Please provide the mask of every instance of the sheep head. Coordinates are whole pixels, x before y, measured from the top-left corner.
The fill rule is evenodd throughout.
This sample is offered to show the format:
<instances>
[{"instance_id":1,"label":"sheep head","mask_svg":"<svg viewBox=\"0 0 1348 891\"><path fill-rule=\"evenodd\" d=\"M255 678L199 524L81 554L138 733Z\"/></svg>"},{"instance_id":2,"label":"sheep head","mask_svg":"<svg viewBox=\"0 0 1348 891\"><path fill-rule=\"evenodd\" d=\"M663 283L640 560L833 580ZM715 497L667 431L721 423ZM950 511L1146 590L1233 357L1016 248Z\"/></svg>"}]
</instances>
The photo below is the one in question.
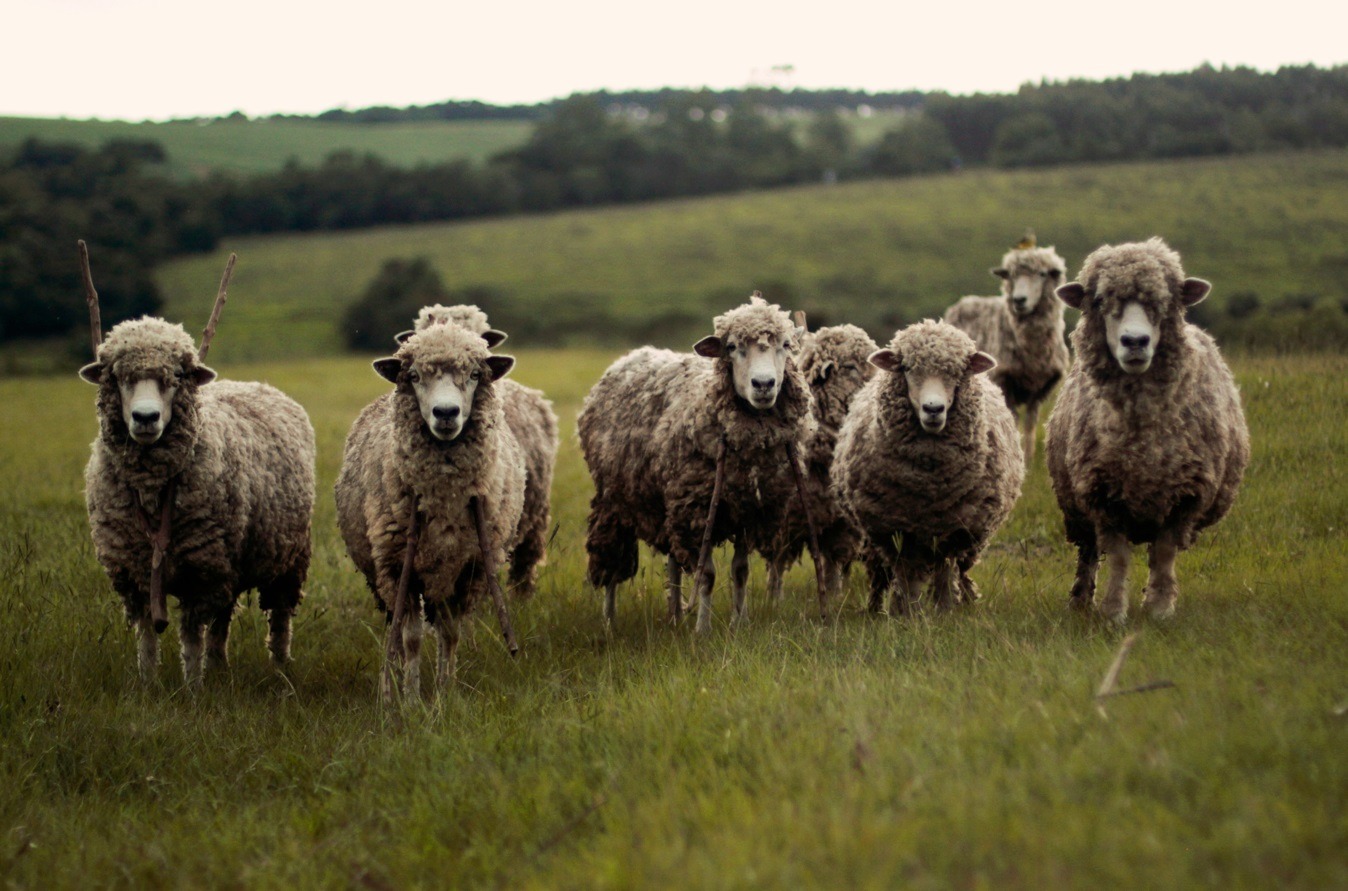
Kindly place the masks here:
<instances>
[{"instance_id":1,"label":"sheep head","mask_svg":"<svg viewBox=\"0 0 1348 891\"><path fill-rule=\"evenodd\" d=\"M1015 248L1003 256L1001 265L990 270L993 275L1002 279L1002 291L1014 315L1018 318L1024 318L1033 314L1042 301L1054 301L1054 291L1062 281L1066 273L1066 264L1052 246L1044 248L1031 247L1025 248Z\"/></svg>"},{"instance_id":2,"label":"sheep head","mask_svg":"<svg viewBox=\"0 0 1348 891\"><path fill-rule=\"evenodd\" d=\"M943 432L961 389L973 375L987 372L997 365L993 357L977 349L975 342L961 330L942 321L927 320L910 326L897 333L888 348L875 351L869 358L870 363L883 371L900 377L913 413L926 433L935 435Z\"/></svg>"},{"instance_id":3,"label":"sheep head","mask_svg":"<svg viewBox=\"0 0 1348 891\"><path fill-rule=\"evenodd\" d=\"M404 342L415 333L437 324L454 324L480 335L490 348L495 348L504 342L508 336L505 332L491 329L486 313L474 305L463 305L445 306L440 303L422 307L414 321L414 329L401 332L395 336L395 341L400 344Z\"/></svg>"},{"instance_id":4,"label":"sheep head","mask_svg":"<svg viewBox=\"0 0 1348 891\"><path fill-rule=\"evenodd\" d=\"M143 447L157 443L173 421L175 408L195 400L196 388L215 380L216 372L199 362L196 344L181 325L171 324L159 318L148 317L121 323L113 328L98 349L96 361L80 369L80 378L100 387L99 408L105 426L120 423L133 441Z\"/></svg>"},{"instance_id":5,"label":"sheep head","mask_svg":"<svg viewBox=\"0 0 1348 891\"><path fill-rule=\"evenodd\" d=\"M452 324L434 325L407 338L394 356L374 361L374 369L383 377L396 385L397 392L414 399L426 428L435 439L446 442L455 440L463 431L473 416L475 406L492 382L506 376L514 365L514 357L490 355L486 342L478 335Z\"/></svg>"},{"instance_id":6,"label":"sheep head","mask_svg":"<svg viewBox=\"0 0 1348 891\"><path fill-rule=\"evenodd\" d=\"M759 292L754 292L750 302L714 318L715 334L707 336L694 345L694 351L699 355L717 360L730 376L736 395L756 411L768 411L774 407L784 382L789 356L797 349L804 330L794 325L786 312L776 305L767 304Z\"/></svg>"},{"instance_id":7,"label":"sheep head","mask_svg":"<svg viewBox=\"0 0 1348 891\"><path fill-rule=\"evenodd\" d=\"M1057 297L1083 313L1082 325L1087 342L1101 345L1125 374L1142 375L1150 369L1159 351L1179 336L1186 308L1204 300L1212 286L1202 279L1184 277L1178 254L1157 237L1146 242L1101 247L1087 257L1078 280L1059 287Z\"/></svg>"}]
</instances>

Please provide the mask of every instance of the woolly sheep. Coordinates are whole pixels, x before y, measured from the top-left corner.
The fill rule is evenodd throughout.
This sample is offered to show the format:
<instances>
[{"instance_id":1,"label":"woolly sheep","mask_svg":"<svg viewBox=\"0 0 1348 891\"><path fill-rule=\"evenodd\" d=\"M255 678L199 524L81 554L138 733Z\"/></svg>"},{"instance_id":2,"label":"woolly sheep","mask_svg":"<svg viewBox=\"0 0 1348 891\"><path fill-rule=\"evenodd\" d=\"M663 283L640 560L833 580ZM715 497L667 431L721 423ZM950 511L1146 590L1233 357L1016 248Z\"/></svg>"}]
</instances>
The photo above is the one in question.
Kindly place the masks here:
<instances>
[{"instance_id":1,"label":"woolly sheep","mask_svg":"<svg viewBox=\"0 0 1348 891\"><path fill-rule=\"evenodd\" d=\"M857 394L838 437L831 477L836 497L866 536L875 578L890 579L893 591L891 612L903 612L916 602L921 582L934 573L934 593L938 607L977 599L977 590L968 574L991 536L1006 519L1020 493L1025 467L1013 416L993 383L983 374L995 366L995 359L977 348L972 338L950 324L928 320L899 331L887 348L875 352L869 360L882 371ZM870 609L878 612L883 604L883 587L873 587Z\"/></svg>"},{"instance_id":2,"label":"woolly sheep","mask_svg":"<svg viewBox=\"0 0 1348 891\"><path fill-rule=\"evenodd\" d=\"M559 438L557 417L550 402L541 391L527 387L509 378L497 382L507 424L523 451L527 473L523 509L517 543L510 556L509 582L516 595L526 598L535 590L538 567L545 563L548 530L551 523L549 499ZM505 333L491 329L486 313L474 305L447 306L436 304L422 308L415 321L415 332L436 324L455 324L481 336L491 349L498 346L508 337ZM400 342L413 333L409 331L397 336Z\"/></svg>"},{"instance_id":3,"label":"woolly sheep","mask_svg":"<svg viewBox=\"0 0 1348 891\"><path fill-rule=\"evenodd\" d=\"M159 659L157 632L151 615L150 584L153 553L149 530L158 524L166 493L171 493L171 524L163 571L164 592L178 598L183 675L190 688L200 686L205 663L225 668L231 618L240 593L257 588L260 607L269 613L268 648L278 667L289 660L292 615L301 600L311 556L311 520L314 497L315 436L304 409L279 391L262 383L215 381L216 372L200 363L192 337L181 326L153 317L117 324L97 350L97 360L81 369L80 377L99 386L97 409L100 428L85 475L87 504L96 554L136 627L141 679L151 681Z\"/></svg>"},{"instance_id":4,"label":"woolly sheep","mask_svg":"<svg viewBox=\"0 0 1348 891\"><path fill-rule=\"evenodd\" d=\"M350 430L335 491L339 525L347 550L390 622L390 644L395 646L398 626L391 622L415 505L422 530L412 569L406 624L401 630L404 690L419 690L419 659L424 617L439 635L438 688L443 691L453 677L460 624L492 580L484 570L484 561L494 566L514 545L522 507L526 470L519 444L505 423L497 384L514 365L513 357L491 355L483 338L453 325L435 325L408 338L392 357L375 361L375 371L396 386L364 409ZM394 666L385 661L380 694L392 696ZM479 547L477 510L485 514L488 550Z\"/></svg>"},{"instance_id":5,"label":"woolly sheep","mask_svg":"<svg viewBox=\"0 0 1348 891\"><path fill-rule=\"evenodd\" d=\"M1066 273L1066 264L1053 247L1035 247L1032 235L1004 255L1000 266L990 271L1002 279L1002 295L995 297L966 296L948 309L943 319L968 333L982 350L993 356L997 364L988 377L1001 388L1008 406L1014 413L1023 405L1022 446L1027 463L1033 460L1040 407L1069 369L1070 356L1065 339L1064 307L1054 294Z\"/></svg>"},{"instance_id":6,"label":"woolly sheep","mask_svg":"<svg viewBox=\"0 0 1348 891\"><path fill-rule=\"evenodd\" d=\"M817 528L829 599L840 592L844 570L858 554L862 540L860 531L844 516L828 485L837 437L853 397L876 372L868 359L879 347L864 330L850 324L822 328L804 336L798 366L811 391L816 430L803 449L806 495L810 500L810 516ZM807 543L807 526L798 495L793 495L768 561L768 589L770 598L780 598L783 572L800 557Z\"/></svg>"},{"instance_id":7,"label":"woolly sheep","mask_svg":"<svg viewBox=\"0 0 1348 891\"><path fill-rule=\"evenodd\" d=\"M1179 255L1157 237L1147 242L1100 247L1086 259L1077 282L1064 285L1057 294L1084 315L1072 335L1076 359L1047 426L1046 455L1054 491L1063 512L1067 537L1078 549L1078 565L1069 603L1086 608L1093 602L1099 556L1103 551L1109 562L1108 588L1098 609L1107 617L1122 624L1127 613L1126 579L1133 543L1150 545L1150 574L1143 604L1157 619L1172 615L1179 590L1173 566L1178 552L1191 547L1200 531L1221 519L1231 508L1250 456L1249 438L1236 385L1212 338L1185 320L1185 309L1203 300L1211 288L1205 280L1184 277Z\"/></svg>"},{"instance_id":8,"label":"woolly sheep","mask_svg":"<svg viewBox=\"0 0 1348 891\"><path fill-rule=\"evenodd\" d=\"M587 528L588 575L592 585L605 587L605 618L612 622L616 585L636 574L639 539L667 557L670 614L676 621L681 613L681 575L696 566L712 500L718 455L725 449L723 497L712 524L711 544L734 539L732 621L743 621L749 551L768 549L795 483L786 455L789 447L798 450L813 432L809 391L791 359L801 333L782 310L754 295L750 302L714 318L714 333L697 343L694 356L645 346L617 360L589 393L577 421L581 447L595 486ZM708 560L705 576L695 579L699 632L710 630L714 570Z\"/></svg>"}]
</instances>

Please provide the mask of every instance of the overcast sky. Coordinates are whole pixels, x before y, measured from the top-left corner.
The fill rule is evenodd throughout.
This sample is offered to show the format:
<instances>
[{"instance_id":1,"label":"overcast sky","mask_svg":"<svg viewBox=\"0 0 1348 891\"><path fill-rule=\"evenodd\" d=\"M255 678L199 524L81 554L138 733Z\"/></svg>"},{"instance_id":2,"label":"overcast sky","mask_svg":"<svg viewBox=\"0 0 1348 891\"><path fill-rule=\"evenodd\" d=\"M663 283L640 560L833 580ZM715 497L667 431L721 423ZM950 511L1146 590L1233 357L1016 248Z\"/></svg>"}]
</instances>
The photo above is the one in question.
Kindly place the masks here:
<instances>
[{"instance_id":1,"label":"overcast sky","mask_svg":"<svg viewBox=\"0 0 1348 891\"><path fill-rule=\"evenodd\" d=\"M554 0L550 2L383 0L355 5L286 0L234 0L222 4L190 0L4 0L2 20L7 31L0 54L0 115L141 120L225 114L315 113L335 107L400 106L473 98L493 103L533 103L582 90L709 86L719 88L771 83L786 87L1009 92L1026 82L1188 70L1205 62L1272 70L1284 64L1334 65L1348 62L1348 4L1338 0L1282 0L1276 3L1192 3L1187 0L1049 0L1020 4L982 0L931 0L923 5L879 0L749 3L727 0L687 0L666 4L613 0ZM790 65L790 75L772 69Z\"/></svg>"}]
</instances>

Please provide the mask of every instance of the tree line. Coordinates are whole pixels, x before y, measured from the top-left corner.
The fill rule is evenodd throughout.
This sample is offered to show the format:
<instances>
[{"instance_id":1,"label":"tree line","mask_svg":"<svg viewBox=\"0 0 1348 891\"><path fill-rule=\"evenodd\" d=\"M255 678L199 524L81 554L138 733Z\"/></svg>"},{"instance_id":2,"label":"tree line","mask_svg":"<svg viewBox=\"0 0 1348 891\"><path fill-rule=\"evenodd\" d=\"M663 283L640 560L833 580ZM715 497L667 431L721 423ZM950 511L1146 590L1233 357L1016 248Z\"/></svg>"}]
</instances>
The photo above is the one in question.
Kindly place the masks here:
<instances>
[{"instance_id":1,"label":"tree line","mask_svg":"<svg viewBox=\"0 0 1348 891\"><path fill-rule=\"evenodd\" d=\"M1222 154L1348 145L1348 68L1287 67L1275 73L1206 66L1188 73L1029 85L1011 95L871 94L859 91L683 90L580 94L548 104L525 143L479 164L460 160L401 169L375 157L338 152L312 168L291 162L279 171L246 177L217 174L186 184L162 176L163 149L151 143L112 142L96 150L29 140L0 160L0 340L56 334L81 325L78 270L70 257L75 238L86 238L99 256L99 281L109 322L159 306L149 269L169 255L212 248L224 235L359 228L661 199L838 179L910 175L980 166L1013 167ZM848 116L860 105L904 111L878 142L859 144ZM446 103L402 111L416 115L486 114L495 107L477 103ZM365 109L351 120L393 120L393 109Z\"/></svg>"}]
</instances>

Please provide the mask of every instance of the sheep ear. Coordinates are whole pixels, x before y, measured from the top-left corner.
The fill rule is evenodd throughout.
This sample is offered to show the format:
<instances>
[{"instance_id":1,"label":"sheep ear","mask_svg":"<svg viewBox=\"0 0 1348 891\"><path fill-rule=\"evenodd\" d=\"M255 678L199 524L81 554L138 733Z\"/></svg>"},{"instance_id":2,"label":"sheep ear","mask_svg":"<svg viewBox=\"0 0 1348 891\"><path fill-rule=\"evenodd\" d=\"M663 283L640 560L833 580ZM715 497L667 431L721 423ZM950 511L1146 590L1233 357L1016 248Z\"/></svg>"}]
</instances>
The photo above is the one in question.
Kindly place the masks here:
<instances>
[{"instance_id":1,"label":"sheep ear","mask_svg":"<svg viewBox=\"0 0 1348 891\"><path fill-rule=\"evenodd\" d=\"M407 340L415 334L415 330L407 330L399 333L394 336L395 342L399 344L405 343Z\"/></svg>"},{"instance_id":2,"label":"sheep ear","mask_svg":"<svg viewBox=\"0 0 1348 891\"><path fill-rule=\"evenodd\" d=\"M900 356L892 350L887 348L878 350L868 357L868 362L881 370L897 374L902 372L902 364Z\"/></svg>"},{"instance_id":3,"label":"sheep ear","mask_svg":"<svg viewBox=\"0 0 1348 891\"><path fill-rule=\"evenodd\" d=\"M1196 278L1187 278L1182 284L1180 290L1181 300L1186 307L1194 306L1204 300L1210 292L1211 284L1204 280Z\"/></svg>"},{"instance_id":4,"label":"sheep ear","mask_svg":"<svg viewBox=\"0 0 1348 891\"><path fill-rule=\"evenodd\" d=\"M507 340L508 336L505 332L493 329L484 332L481 336L490 350L499 346Z\"/></svg>"},{"instance_id":5,"label":"sheep ear","mask_svg":"<svg viewBox=\"0 0 1348 891\"><path fill-rule=\"evenodd\" d=\"M996 367L996 360L986 352L978 351L970 357L967 368L969 373L974 375L986 372Z\"/></svg>"},{"instance_id":6,"label":"sheep ear","mask_svg":"<svg viewBox=\"0 0 1348 891\"><path fill-rule=\"evenodd\" d=\"M202 386L210 383L217 378L217 373L209 367L203 365L197 367L190 372L191 377L198 386Z\"/></svg>"},{"instance_id":7,"label":"sheep ear","mask_svg":"<svg viewBox=\"0 0 1348 891\"><path fill-rule=\"evenodd\" d=\"M102 383L104 369L102 364L98 362L94 362L82 367L78 373L80 378L89 383L97 385Z\"/></svg>"},{"instance_id":8,"label":"sheep ear","mask_svg":"<svg viewBox=\"0 0 1348 891\"><path fill-rule=\"evenodd\" d=\"M375 360L373 363L374 370L382 377L390 382L396 383L402 368L402 361L394 357L388 357Z\"/></svg>"},{"instance_id":9,"label":"sheep ear","mask_svg":"<svg viewBox=\"0 0 1348 891\"><path fill-rule=\"evenodd\" d=\"M506 376L511 370L515 363L515 358L511 356L491 356L486 359L486 364L491 373L491 380L498 380Z\"/></svg>"},{"instance_id":10,"label":"sheep ear","mask_svg":"<svg viewBox=\"0 0 1348 891\"><path fill-rule=\"evenodd\" d=\"M1065 303L1066 305L1075 309L1080 309L1084 301L1086 294L1084 287L1078 282L1071 282L1057 288L1055 292L1057 297Z\"/></svg>"},{"instance_id":11,"label":"sheep ear","mask_svg":"<svg viewBox=\"0 0 1348 891\"><path fill-rule=\"evenodd\" d=\"M1009 270L1004 267L994 267L989 270L990 274L996 277L1004 279L1009 279Z\"/></svg>"},{"instance_id":12,"label":"sheep ear","mask_svg":"<svg viewBox=\"0 0 1348 891\"><path fill-rule=\"evenodd\" d=\"M715 335L709 335L696 343L692 348L697 355L709 358L720 358L724 353L724 348L721 339Z\"/></svg>"}]
</instances>

